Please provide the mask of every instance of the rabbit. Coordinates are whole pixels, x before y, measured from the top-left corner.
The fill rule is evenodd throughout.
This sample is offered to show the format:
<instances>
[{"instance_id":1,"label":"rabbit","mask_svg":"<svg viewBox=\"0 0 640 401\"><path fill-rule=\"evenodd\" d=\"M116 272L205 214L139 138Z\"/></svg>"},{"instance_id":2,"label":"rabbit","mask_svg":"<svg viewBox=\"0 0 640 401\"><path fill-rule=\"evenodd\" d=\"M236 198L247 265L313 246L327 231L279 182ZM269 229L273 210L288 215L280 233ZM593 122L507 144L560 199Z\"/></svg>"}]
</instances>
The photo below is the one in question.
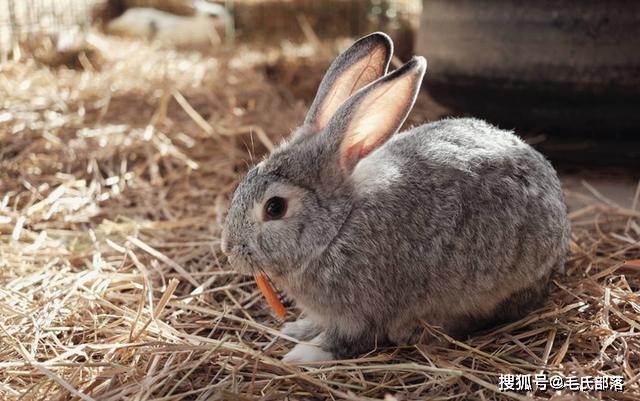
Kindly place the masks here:
<instances>
[{"instance_id":1,"label":"rabbit","mask_svg":"<svg viewBox=\"0 0 640 401\"><path fill-rule=\"evenodd\" d=\"M395 71L387 73L393 45L388 35L378 32L360 39L334 61L324 77L302 126L246 174L234 193L223 227L221 246L234 270L246 274L264 273L302 309L304 318L285 325L282 333L300 340L282 359L290 364L350 358L384 344L411 344L419 340L424 321L462 338L482 325L519 318L543 301L551 273L563 271L570 233L567 211L557 173L543 156L512 133L472 118L447 119L423 125L396 134L415 102L426 68L426 59L416 56Z\"/></svg>"},{"instance_id":2,"label":"rabbit","mask_svg":"<svg viewBox=\"0 0 640 401\"><path fill-rule=\"evenodd\" d=\"M107 29L109 33L156 40L167 45L184 46L194 46L213 43L218 45L221 40L216 27L223 26L228 27L232 19L226 8L222 5L195 0L192 4L196 11L195 15L189 16L176 15L171 13L153 8L143 7L128 8L122 15L109 22Z\"/></svg>"}]
</instances>

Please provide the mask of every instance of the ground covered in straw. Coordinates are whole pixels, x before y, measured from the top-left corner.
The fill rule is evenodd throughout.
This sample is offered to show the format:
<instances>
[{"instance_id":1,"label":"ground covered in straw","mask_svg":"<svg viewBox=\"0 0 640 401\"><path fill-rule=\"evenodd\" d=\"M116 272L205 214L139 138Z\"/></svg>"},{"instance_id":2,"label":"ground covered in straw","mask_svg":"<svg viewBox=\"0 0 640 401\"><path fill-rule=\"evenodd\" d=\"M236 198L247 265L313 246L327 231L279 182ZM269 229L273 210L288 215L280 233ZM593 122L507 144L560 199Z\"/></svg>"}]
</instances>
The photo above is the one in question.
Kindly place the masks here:
<instances>
[{"instance_id":1,"label":"ground covered in straw","mask_svg":"<svg viewBox=\"0 0 640 401\"><path fill-rule=\"evenodd\" d=\"M308 101L330 57L317 59L320 49L284 47L269 54L239 49L211 54L171 50L99 36L94 37L91 52L72 55L75 69L43 63L23 54L20 62L6 61L0 70L0 399L104 400L219 400L425 399L527 399L531 397L572 399L572 391L498 392L499 375L548 373L569 376L617 375L625 378L624 392L591 392L583 397L627 400L640 399L640 211L615 205L593 190L589 195L567 193L580 206L571 213L574 226L572 252L565 276L555 278L553 293L546 306L520 321L458 343L428 326L425 331L441 340L416 347L378 349L358 360L301 369L280 364L279 359L293 344L278 336L279 321L274 318L252 280L235 275L218 252L221 221L232 190L255 154L262 154L301 121Z\"/></svg>"}]
</instances>

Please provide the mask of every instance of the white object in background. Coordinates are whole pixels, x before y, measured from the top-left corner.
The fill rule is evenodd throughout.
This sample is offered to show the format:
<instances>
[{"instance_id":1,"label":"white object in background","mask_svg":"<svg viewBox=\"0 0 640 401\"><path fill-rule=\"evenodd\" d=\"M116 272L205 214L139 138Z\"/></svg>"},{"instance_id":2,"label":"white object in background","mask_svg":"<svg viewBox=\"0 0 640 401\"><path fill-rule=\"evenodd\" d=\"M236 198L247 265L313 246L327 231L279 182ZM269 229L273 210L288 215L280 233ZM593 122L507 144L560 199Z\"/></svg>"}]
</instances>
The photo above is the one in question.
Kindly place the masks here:
<instances>
[{"instance_id":1,"label":"white object in background","mask_svg":"<svg viewBox=\"0 0 640 401\"><path fill-rule=\"evenodd\" d=\"M220 42L220 37L215 27L220 26L225 27L229 20L229 14L223 6L216 4L206 4L206 6L196 4L197 13L193 16L181 16L151 8L130 8L125 13L108 24L108 31L111 33L157 40L163 43L177 46L192 45L197 45Z\"/></svg>"}]
</instances>

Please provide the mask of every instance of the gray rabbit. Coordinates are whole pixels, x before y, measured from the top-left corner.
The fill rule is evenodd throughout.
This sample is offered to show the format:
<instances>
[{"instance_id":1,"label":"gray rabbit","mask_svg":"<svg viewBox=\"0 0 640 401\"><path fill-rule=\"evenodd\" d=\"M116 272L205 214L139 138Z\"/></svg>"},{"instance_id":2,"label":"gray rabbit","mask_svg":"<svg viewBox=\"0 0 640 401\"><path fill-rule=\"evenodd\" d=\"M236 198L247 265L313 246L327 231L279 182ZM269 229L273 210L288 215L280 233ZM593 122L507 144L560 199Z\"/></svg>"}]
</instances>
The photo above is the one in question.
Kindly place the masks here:
<instances>
[{"instance_id":1,"label":"gray rabbit","mask_svg":"<svg viewBox=\"0 0 640 401\"><path fill-rule=\"evenodd\" d=\"M265 160L250 170L235 192L222 233L222 247L234 269L247 274L266 272L273 282L295 300L306 317L285 326L283 333L301 340L283 359L298 363L351 357L382 344L406 344L418 340L422 320L460 336L491 323L519 318L543 300L551 272L562 271L571 233L558 175L543 156L512 134L475 119L449 119L416 127L395 135L414 103L426 69L426 59L417 56L396 71L386 73L393 50L390 38L381 32L360 39L334 61L324 78L304 123Z\"/></svg>"}]
</instances>

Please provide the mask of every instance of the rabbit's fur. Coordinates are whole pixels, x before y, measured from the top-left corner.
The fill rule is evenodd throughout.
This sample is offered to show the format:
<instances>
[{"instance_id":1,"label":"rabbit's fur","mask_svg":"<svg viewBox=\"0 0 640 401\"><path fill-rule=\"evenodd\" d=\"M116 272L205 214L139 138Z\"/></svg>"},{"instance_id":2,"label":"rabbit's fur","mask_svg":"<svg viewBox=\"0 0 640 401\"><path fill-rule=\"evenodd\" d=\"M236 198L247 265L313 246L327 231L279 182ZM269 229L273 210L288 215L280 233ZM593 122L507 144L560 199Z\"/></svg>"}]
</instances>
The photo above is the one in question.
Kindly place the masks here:
<instances>
[{"instance_id":1,"label":"rabbit's fur","mask_svg":"<svg viewBox=\"0 0 640 401\"><path fill-rule=\"evenodd\" d=\"M517 319L543 299L551 272L562 271L569 240L569 226L564 200L557 174L544 157L516 136L476 119L449 119L416 127L390 137L401 125L412 106L426 67L425 59L415 58L396 71L386 74L392 44L387 36L378 32L361 39L335 61L325 77L306 120L287 143L281 144L269 157L250 170L234 194L223 231L222 246L234 268L243 273L265 272L305 312L306 318L286 325L283 333L311 342L298 344L284 359L293 363L350 357L385 343L405 344L417 340L422 320L441 327L453 334L462 335L491 321ZM286 199L288 206L283 218L268 221L265 216L265 202L275 196Z\"/></svg>"}]
</instances>

